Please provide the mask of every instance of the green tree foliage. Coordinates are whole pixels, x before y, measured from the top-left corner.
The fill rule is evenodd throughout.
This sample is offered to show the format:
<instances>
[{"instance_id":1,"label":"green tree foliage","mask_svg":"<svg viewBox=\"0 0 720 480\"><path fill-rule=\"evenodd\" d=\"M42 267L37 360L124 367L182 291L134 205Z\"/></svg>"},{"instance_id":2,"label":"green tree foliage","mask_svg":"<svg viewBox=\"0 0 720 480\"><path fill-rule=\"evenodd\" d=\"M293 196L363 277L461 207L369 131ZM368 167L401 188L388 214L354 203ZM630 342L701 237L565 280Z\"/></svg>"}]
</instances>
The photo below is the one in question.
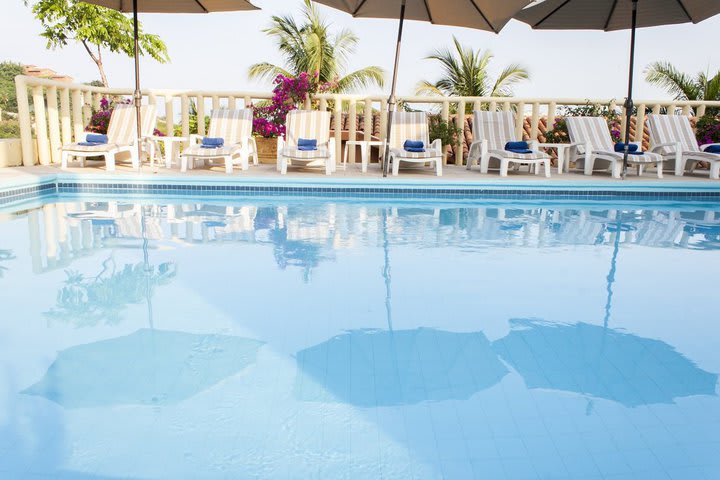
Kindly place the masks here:
<instances>
[{"instance_id":1,"label":"green tree foliage","mask_svg":"<svg viewBox=\"0 0 720 480\"><path fill-rule=\"evenodd\" d=\"M488 68L493 58L492 52L485 50L474 50L470 47L463 46L457 38L453 37L453 48L438 49L425 59L440 62L443 72L441 78L434 83L423 79L416 88L417 95L446 96L480 96L507 97L513 95L513 86L522 81L529 79L529 72L518 64L511 64L504 68L497 78L492 79L489 73ZM471 105L467 107L472 109Z\"/></svg>"},{"instance_id":2,"label":"green tree foliage","mask_svg":"<svg viewBox=\"0 0 720 480\"><path fill-rule=\"evenodd\" d=\"M3 110L13 112L17 112L17 105L15 85L14 80L15 76L23 74L23 69L21 63L6 61L1 63L0 64L0 109Z\"/></svg>"},{"instance_id":3,"label":"green tree foliage","mask_svg":"<svg viewBox=\"0 0 720 480\"><path fill-rule=\"evenodd\" d=\"M330 30L330 25L320 14L315 4L309 0L304 0L303 20L300 24L291 16L273 16L272 26L263 31L276 40L277 45L284 58L286 68L265 62L252 65L248 73L250 78L262 78L271 81L279 75L294 77L303 72L317 75L319 84L332 83L336 84L333 91L337 93L360 89L373 85L384 86L384 72L379 66L371 66L349 73L345 73L348 59L354 52L359 40L353 32L347 29L343 29L334 34Z\"/></svg>"},{"instance_id":4,"label":"green tree foliage","mask_svg":"<svg viewBox=\"0 0 720 480\"><path fill-rule=\"evenodd\" d=\"M645 71L646 79L649 83L662 88L676 100L697 100L716 101L720 100L720 71L716 72L712 78L709 73L700 72L694 76L680 71L668 62L654 62L647 67Z\"/></svg>"},{"instance_id":5,"label":"green tree foliage","mask_svg":"<svg viewBox=\"0 0 720 480\"><path fill-rule=\"evenodd\" d=\"M134 43L132 19L117 11L75 0L24 0L26 4L32 4L32 11L37 19L42 23L43 31L42 35L47 41L47 48L61 48L73 41L80 43L97 66L104 86L109 86L103 65L103 49L116 53L121 53L134 57ZM143 33L140 25L139 46L141 55L149 55L158 62L165 63L169 60L166 46L157 35Z\"/></svg>"}]
</instances>

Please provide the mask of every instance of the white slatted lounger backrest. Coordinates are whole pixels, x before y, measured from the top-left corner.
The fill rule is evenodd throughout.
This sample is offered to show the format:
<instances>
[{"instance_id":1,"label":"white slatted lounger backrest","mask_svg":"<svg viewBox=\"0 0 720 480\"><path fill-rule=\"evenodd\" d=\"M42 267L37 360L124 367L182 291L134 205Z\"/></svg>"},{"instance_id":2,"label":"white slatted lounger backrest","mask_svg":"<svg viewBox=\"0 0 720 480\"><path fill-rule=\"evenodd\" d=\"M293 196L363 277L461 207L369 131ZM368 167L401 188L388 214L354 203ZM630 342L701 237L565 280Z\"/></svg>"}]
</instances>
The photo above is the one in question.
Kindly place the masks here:
<instances>
[{"instance_id":1,"label":"white slatted lounger backrest","mask_svg":"<svg viewBox=\"0 0 720 480\"><path fill-rule=\"evenodd\" d=\"M133 144L136 138L136 121L135 106L127 104L122 104L114 107L110 120L107 134L109 143L120 145L128 145ZM156 124L157 116L156 110L154 105L141 105L142 136L152 136Z\"/></svg>"},{"instance_id":2,"label":"white slatted lounger backrest","mask_svg":"<svg viewBox=\"0 0 720 480\"><path fill-rule=\"evenodd\" d=\"M694 134L688 117L681 115L667 115L649 114L648 121L651 145L670 143L674 144L680 142L684 151L696 152L700 150L698 143ZM661 147L660 153L665 154L671 154L675 153L674 147Z\"/></svg>"},{"instance_id":3,"label":"white slatted lounger backrest","mask_svg":"<svg viewBox=\"0 0 720 480\"><path fill-rule=\"evenodd\" d=\"M325 146L329 143L330 131L330 121L331 113L326 111L294 110L288 113L286 123L286 144L290 147L297 147L299 139L313 139L317 140L318 146Z\"/></svg>"},{"instance_id":4,"label":"white slatted lounger backrest","mask_svg":"<svg viewBox=\"0 0 720 480\"><path fill-rule=\"evenodd\" d=\"M614 144L610 135L609 128L606 119L602 117L566 117L566 121L571 142L584 144L589 142L592 146L593 150L610 152L614 151Z\"/></svg>"},{"instance_id":5,"label":"white slatted lounger backrest","mask_svg":"<svg viewBox=\"0 0 720 480\"><path fill-rule=\"evenodd\" d=\"M489 150L504 150L507 142L523 139L514 139L515 131L514 133L515 118L513 112L499 112L475 111L473 117L473 132L475 141L487 140Z\"/></svg>"},{"instance_id":6,"label":"white slatted lounger backrest","mask_svg":"<svg viewBox=\"0 0 720 480\"><path fill-rule=\"evenodd\" d=\"M232 145L240 143L245 138L250 137L252 133L253 111L250 109L232 109L220 108L213 111L211 115L208 137L217 138L222 138L226 145Z\"/></svg>"},{"instance_id":7,"label":"white slatted lounger backrest","mask_svg":"<svg viewBox=\"0 0 720 480\"><path fill-rule=\"evenodd\" d=\"M394 112L391 132L390 137L390 148L400 149L404 148L404 144L406 140L417 141L422 141L426 148L430 146L429 137L429 131L427 115L425 112Z\"/></svg>"}]
</instances>

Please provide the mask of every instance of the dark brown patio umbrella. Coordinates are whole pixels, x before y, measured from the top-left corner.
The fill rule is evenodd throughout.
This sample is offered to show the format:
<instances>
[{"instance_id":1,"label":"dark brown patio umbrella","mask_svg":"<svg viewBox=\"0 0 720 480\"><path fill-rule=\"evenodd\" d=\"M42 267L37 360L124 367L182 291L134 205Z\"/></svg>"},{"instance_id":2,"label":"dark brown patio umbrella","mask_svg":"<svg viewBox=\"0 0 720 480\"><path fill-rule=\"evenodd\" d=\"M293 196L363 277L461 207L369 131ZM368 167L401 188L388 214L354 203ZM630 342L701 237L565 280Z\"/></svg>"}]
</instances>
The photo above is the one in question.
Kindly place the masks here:
<instances>
[{"instance_id":1,"label":"dark brown patio umbrella","mask_svg":"<svg viewBox=\"0 0 720 480\"><path fill-rule=\"evenodd\" d=\"M584 29L609 31L631 29L629 73L628 78L628 94L625 102L626 116L624 161L623 170L624 179L627 168L630 122L633 106L632 95L634 68L635 34L637 27L647 27L691 22L696 23L720 13L720 0L546 0L529 7L518 13L515 18L529 24L534 29L580 30Z\"/></svg>"},{"instance_id":2,"label":"dark brown patio umbrella","mask_svg":"<svg viewBox=\"0 0 720 480\"><path fill-rule=\"evenodd\" d=\"M134 52L135 80L134 103L136 108L138 160L141 160L141 146L140 142L141 128L141 117L140 106L142 98L140 87L138 27L138 12L151 13L203 13L254 10L259 9L246 0L83 0L84 2L101 6L128 13L132 12L134 29Z\"/></svg>"},{"instance_id":3,"label":"dark brown patio umbrella","mask_svg":"<svg viewBox=\"0 0 720 480\"><path fill-rule=\"evenodd\" d=\"M388 101L389 112L387 126L387 138L389 138L392 125L392 115L396 106L396 86L404 19L423 21L444 25L466 27L498 33L511 18L521 9L529 4L531 0L361 0L315 0L318 2L349 13L355 17L372 18L399 18L399 25L390 97ZM387 177L389 149L387 145L382 175Z\"/></svg>"}]
</instances>

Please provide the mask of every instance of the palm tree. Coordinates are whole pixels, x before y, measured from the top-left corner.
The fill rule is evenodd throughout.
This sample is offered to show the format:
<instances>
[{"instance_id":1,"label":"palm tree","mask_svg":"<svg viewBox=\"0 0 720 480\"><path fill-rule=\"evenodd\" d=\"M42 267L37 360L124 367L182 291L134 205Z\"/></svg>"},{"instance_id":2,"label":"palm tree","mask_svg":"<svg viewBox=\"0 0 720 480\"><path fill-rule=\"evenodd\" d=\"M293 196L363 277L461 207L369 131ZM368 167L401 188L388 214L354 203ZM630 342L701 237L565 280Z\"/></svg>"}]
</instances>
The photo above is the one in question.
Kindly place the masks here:
<instances>
[{"instance_id":1,"label":"palm tree","mask_svg":"<svg viewBox=\"0 0 720 480\"><path fill-rule=\"evenodd\" d=\"M320 83L334 82L333 92L340 93L367 87L371 85L383 86L385 72L379 66L371 66L350 73L344 74L348 59L354 52L359 40L353 32L347 29L343 29L333 35L330 31L330 26L320 14L315 4L310 0L304 0L303 23L298 23L292 16L272 16L272 26L263 32L275 38L277 45L285 60L286 68L265 62L252 65L247 73L251 79L260 78L272 81L277 75L296 76L302 72L317 74Z\"/></svg>"},{"instance_id":2,"label":"palm tree","mask_svg":"<svg viewBox=\"0 0 720 480\"><path fill-rule=\"evenodd\" d=\"M716 72L714 76L710 78L709 73L700 72L694 76L680 71L668 62L654 62L647 67L645 71L647 81L652 84L660 87L664 89L677 100L697 100L716 101L720 100L720 71Z\"/></svg>"},{"instance_id":3,"label":"palm tree","mask_svg":"<svg viewBox=\"0 0 720 480\"><path fill-rule=\"evenodd\" d=\"M448 96L480 96L507 97L513 95L513 86L521 81L530 79L528 71L518 64L511 64L504 68L498 77L494 80L489 76L488 67L494 55L488 50L474 50L470 47L464 46L453 36L454 48L439 49L425 59L439 61L443 71L443 76L435 83L424 80L419 83L416 89L417 95Z\"/></svg>"}]
</instances>

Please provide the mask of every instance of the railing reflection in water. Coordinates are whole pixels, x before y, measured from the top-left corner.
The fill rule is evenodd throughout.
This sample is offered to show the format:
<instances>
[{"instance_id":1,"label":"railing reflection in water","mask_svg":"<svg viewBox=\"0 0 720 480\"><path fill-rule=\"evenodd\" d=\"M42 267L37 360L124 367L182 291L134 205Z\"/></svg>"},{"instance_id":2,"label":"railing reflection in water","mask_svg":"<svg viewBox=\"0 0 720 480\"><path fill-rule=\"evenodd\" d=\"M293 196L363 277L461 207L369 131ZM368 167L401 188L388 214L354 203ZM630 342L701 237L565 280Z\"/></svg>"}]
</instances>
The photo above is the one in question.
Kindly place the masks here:
<instances>
[{"instance_id":1,"label":"railing reflection in water","mask_svg":"<svg viewBox=\"0 0 720 480\"><path fill-rule=\"evenodd\" d=\"M249 203L225 205L217 203L171 203L145 206L147 238L152 241L166 241L168 245L245 243L271 245L277 262L281 268L291 265L303 267L305 277L323 260L332 260L338 251L361 245L381 247L386 239L392 245L412 245L422 248L437 248L453 246L466 249L499 248L540 248L573 245L613 245L618 234L621 243L667 248L720 249L720 211L698 207L643 209L639 207L609 208L600 205L584 207L509 205L462 206L398 205L334 203ZM27 213L28 234L33 272L40 273L68 267L75 259L106 249L140 245L142 216L140 204L110 202L75 202L48 204Z\"/></svg>"}]
</instances>

